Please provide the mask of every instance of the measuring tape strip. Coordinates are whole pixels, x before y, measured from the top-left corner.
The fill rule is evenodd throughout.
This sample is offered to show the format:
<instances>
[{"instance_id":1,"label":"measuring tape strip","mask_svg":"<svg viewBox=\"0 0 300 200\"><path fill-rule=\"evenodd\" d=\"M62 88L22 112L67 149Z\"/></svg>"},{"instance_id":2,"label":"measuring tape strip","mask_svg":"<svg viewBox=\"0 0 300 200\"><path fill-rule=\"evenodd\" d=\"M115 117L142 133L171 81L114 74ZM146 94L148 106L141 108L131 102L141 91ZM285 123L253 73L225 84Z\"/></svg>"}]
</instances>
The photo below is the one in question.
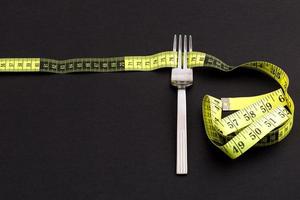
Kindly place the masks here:
<instances>
[{"instance_id":1,"label":"measuring tape strip","mask_svg":"<svg viewBox=\"0 0 300 200\"><path fill-rule=\"evenodd\" d=\"M172 51L168 51L146 56L128 56L122 57L100 58L82 58L63 60L58 60L42 58L0 58L0 72L44 72L61 73L84 72L106 72L129 71L148 71L155 70L161 68L172 67L176 67L177 63L177 53ZM205 54L201 52L191 52L188 67L203 66Z\"/></svg>"},{"instance_id":2,"label":"measuring tape strip","mask_svg":"<svg viewBox=\"0 0 300 200\"><path fill-rule=\"evenodd\" d=\"M201 67L210 67L227 72L231 71L237 68L248 68L257 70L269 75L279 83L282 88L270 93L252 97L223 98L219 99L208 95L204 97L202 105L203 116L206 133L210 141L230 157L234 159L241 155L253 146L267 146L278 142L285 138L289 133L293 125L294 109L294 104L291 98L287 92L289 81L287 74L279 67L271 63L262 61L257 61L245 63L238 66L231 66L226 64L214 56L201 52L188 52L188 68ZM167 51L147 56L133 56L102 58L83 58L63 60L58 60L42 58L0 58L0 72L42 72L61 73L84 72L106 72L129 71L149 71L169 67L177 67L177 52ZM222 111L233 111L238 110L227 117L222 118Z\"/></svg>"}]
</instances>

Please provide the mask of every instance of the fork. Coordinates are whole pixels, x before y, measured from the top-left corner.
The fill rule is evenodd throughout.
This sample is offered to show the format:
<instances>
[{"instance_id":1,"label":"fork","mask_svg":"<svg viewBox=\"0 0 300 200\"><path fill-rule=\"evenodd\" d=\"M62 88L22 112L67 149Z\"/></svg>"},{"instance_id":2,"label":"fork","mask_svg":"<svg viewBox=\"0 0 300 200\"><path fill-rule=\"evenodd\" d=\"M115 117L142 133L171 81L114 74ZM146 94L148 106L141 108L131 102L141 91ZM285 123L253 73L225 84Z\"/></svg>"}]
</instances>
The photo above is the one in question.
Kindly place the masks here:
<instances>
[{"instance_id":1,"label":"fork","mask_svg":"<svg viewBox=\"0 0 300 200\"><path fill-rule=\"evenodd\" d=\"M182 38L179 34L178 45L178 54L177 52L178 57L177 68L172 68L171 79L171 85L178 87L177 104L177 146L176 169L176 174L183 174L181 175L187 174L188 170L187 165L187 128L186 105L186 87L191 86L193 81L193 73L192 69L187 69L187 37L188 36L184 35L183 48L183 59L182 56ZM173 43L173 51L176 52L177 46L177 37L175 33ZM190 34L189 39L189 52L192 52L192 37Z\"/></svg>"}]
</instances>

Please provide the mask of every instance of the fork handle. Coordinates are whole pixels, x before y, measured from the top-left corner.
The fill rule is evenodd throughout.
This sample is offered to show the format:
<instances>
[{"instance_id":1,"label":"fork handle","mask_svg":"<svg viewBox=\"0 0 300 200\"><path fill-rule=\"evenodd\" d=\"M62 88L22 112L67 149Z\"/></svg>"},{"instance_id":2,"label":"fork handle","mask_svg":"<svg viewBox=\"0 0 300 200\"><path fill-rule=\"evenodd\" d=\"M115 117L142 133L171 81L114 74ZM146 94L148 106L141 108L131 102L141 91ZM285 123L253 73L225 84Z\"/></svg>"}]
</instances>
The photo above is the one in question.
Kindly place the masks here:
<instances>
[{"instance_id":1,"label":"fork handle","mask_svg":"<svg viewBox=\"0 0 300 200\"><path fill-rule=\"evenodd\" d=\"M186 90L184 89L178 89L177 110L177 152L176 173L179 174L187 174L187 127L186 106Z\"/></svg>"}]
</instances>

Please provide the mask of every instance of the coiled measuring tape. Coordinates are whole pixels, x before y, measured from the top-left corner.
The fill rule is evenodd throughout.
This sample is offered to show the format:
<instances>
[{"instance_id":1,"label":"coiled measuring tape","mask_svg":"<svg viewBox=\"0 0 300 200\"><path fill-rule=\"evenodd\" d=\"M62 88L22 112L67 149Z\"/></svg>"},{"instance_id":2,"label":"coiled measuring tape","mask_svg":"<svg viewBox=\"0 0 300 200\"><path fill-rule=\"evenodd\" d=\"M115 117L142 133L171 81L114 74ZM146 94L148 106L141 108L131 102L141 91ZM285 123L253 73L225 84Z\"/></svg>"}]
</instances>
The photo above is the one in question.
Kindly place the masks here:
<instances>
[{"instance_id":1,"label":"coiled measuring tape","mask_svg":"<svg viewBox=\"0 0 300 200\"><path fill-rule=\"evenodd\" d=\"M269 75L280 84L281 88L273 92L257 96L250 97L224 98L219 99L208 95L203 98L202 109L204 122L206 133L210 141L232 159L237 158L253 146L267 146L278 142L285 138L291 130L293 125L294 109L294 105L293 101L287 92L289 81L287 74L279 67L271 63L262 61L255 61L246 63L236 66L230 66L213 56L202 52L188 52L188 68L203 67L212 67L226 72L231 71L237 68L247 68L254 69ZM172 51L168 51L146 56L132 56L105 58L83 58L63 60L57 60L42 58L0 58L0 72L42 72L61 73L84 72L106 72L129 71L151 71L156 69L177 66L177 53ZM222 117L222 111L237 111L223 118Z\"/></svg>"}]
</instances>

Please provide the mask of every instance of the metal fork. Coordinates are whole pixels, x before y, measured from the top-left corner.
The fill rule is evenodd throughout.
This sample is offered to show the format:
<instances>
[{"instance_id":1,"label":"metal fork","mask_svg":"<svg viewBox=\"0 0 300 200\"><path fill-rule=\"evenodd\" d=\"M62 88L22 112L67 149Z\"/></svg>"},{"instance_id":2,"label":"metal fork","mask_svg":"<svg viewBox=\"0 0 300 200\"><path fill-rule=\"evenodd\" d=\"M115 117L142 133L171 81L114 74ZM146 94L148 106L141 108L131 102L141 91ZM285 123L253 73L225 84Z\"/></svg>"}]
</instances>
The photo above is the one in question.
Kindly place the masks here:
<instances>
[{"instance_id":1,"label":"metal fork","mask_svg":"<svg viewBox=\"0 0 300 200\"><path fill-rule=\"evenodd\" d=\"M188 36L184 35L183 50L183 60L182 57L182 38L179 34L178 45L178 63L177 68L172 68L171 79L171 85L178 87L177 112L177 148L176 171L177 174L187 174L188 169L187 168L187 127L186 106L186 92L185 88L192 85L193 79L193 73L192 69L187 69L187 37ZM175 34L174 36L173 47L173 51L176 52L177 44L177 38ZM190 34L189 39L189 52L192 52L192 37Z\"/></svg>"}]
</instances>

